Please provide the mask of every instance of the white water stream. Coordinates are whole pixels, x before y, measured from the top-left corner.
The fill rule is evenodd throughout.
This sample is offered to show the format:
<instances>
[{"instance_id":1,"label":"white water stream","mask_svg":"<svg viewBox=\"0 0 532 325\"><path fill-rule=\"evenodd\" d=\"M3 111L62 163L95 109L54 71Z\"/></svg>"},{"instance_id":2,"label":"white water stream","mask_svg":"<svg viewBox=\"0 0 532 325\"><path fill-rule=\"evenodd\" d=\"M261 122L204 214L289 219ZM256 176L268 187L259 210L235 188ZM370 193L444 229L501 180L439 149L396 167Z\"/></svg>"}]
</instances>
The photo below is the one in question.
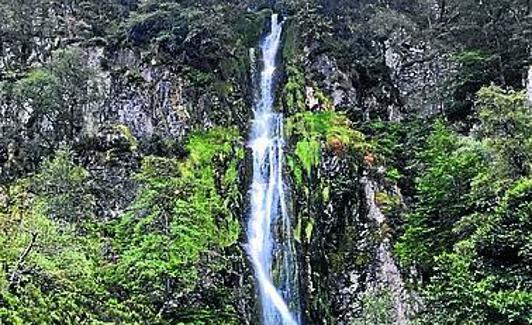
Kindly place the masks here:
<instances>
[{"instance_id":1,"label":"white water stream","mask_svg":"<svg viewBox=\"0 0 532 325\"><path fill-rule=\"evenodd\" d=\"M255 104L249 145L253 155L253 176L250 192L251 215L249 219L247 232L248 238L247 250L253 264L259 290L263 324L267 325L286 324L301 324L298 297L297 270L291 232L290 217L287 207L285 185L283 178L283 151L284 145L282 115L273 111L273 106L275 97L274 78L276 67L276 59L281 42L282 24L275 13L271 19L271 30L261 43L263 66L260 77L260 93Z\"/></svg>"}]
</instances>

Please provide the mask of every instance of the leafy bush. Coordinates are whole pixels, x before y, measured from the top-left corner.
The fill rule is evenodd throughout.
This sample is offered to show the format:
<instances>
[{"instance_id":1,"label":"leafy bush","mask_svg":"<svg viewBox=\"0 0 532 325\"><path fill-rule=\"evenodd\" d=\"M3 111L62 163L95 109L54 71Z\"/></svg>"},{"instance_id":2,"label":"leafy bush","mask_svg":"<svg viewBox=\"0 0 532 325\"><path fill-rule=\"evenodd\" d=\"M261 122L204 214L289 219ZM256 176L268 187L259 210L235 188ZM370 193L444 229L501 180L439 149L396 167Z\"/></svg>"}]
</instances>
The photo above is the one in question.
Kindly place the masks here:
<instances>
[{"instance_id":1,"label":"leafy bush","mask_svg":"<svg viewBox=\"0 0 532 325\"><path fill-rule=\"evenodd\" d=\"M217 258L217 252L236 243L240 230L236 214L239 209L240 195L238 189L238 165L243 156L240 137L235 129L218 128L202 133L196 133L191 136L186 147L189 152L188 157L182 161L170 158L154 157L145 157L137 179L142 183L142 188L133 204L116 226L116 238L113 245L119 261L109 269L108 281L117 286L117 290L141 319L158 319L164 316L157 313L165 308L165 302L174 294L185 295L193 291L198 283L198 272L204 267L216 272L224 267L224 260ZM202 258L207 256L210 262L208 266L202 262Z\"/></svg>"},{"instance_id":2,"label":"leafy bush","mask_svg":"<svg viewBox=\"0 0 532 325\"><path fill-rule=\"evenodd\" d=\"M472 180L485 166L482 155L474 146L469 146L466 141L460 142L457 136L438 123L433 134L429 137L427 147L421 154L421 161L425 167L422 175L416 183L417 195L416 209L407 218L407 226L403 237L398 247L400 255L406 263L415 261L428 271L432 266L434 254L450 249L458 239L453 232L454 225L463 217L471 213L471 203L465 200L470 190Z\"/></svg>"},{"instance_id":3,"label":"leafy bush","mask_svg":"<svg viewBox=\"0 0 532 325\"><path fill-rule=\"evenodd\" d=\"M49 218L61 221L65 221L80 226L88 222L92 219L92 210L94 207L94 199L88 186L89 174L84 168L75 164L72 160L72 152L68 150L59 150L52 159L45 160L41 167L41 172L32 178L31 190L39 194L40 199L35 203L41 206L45 215Z\"/></svg>"},{"instance_id":4,"label":"leafy bush","mask_svg":"<svg viewBox=\"0 0 532 325\"><path fill-rule=\"evenodd\" d=\"M0 271L0 322L10 324L47 323L62 323L97 322L105 313L102 301L103 288L98 279L98 268L102 246L101 240L94 235L89 219L84 218L91 215L92 198L87 192L86 182L88 178L87 172L81 167L74 164L68 151L59 151L55 158L44 162L40 173L12 184L7 189L7 205L0 207L0 259L4 266Z\"/></svg>"}]
</instances>

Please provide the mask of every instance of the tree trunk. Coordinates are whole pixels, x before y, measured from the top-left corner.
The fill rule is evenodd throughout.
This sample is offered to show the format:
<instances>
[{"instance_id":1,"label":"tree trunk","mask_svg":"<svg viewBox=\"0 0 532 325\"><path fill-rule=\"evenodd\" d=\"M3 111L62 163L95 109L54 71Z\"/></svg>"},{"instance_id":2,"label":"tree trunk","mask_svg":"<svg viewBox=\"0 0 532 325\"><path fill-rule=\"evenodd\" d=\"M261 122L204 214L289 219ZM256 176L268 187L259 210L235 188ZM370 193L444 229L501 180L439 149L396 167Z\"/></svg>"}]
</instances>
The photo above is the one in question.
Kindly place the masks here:
<instances>
[{"instance_id":1,"label":"tree trunk","mask_svg":"<svg viewBox=\"0 0 532 325\"><path fill-rule=\"evenodd\" d=\"M446 0L441 0L440 2L440 6L439 21L442 21L445 14L446 6ZM532 1L532 0L529 0L531 1Z\"/></svg>"},{"instance_id":2,"label":"tree trunk","mask_svg":"<svg viewBox=\"0 0 532 325\"><path fill-rule=\"evenodd\" d=\"M528 103L531 107L532 105L532 64L529 65L528 73L527 92Z\"/></svg>"}]
</instances>

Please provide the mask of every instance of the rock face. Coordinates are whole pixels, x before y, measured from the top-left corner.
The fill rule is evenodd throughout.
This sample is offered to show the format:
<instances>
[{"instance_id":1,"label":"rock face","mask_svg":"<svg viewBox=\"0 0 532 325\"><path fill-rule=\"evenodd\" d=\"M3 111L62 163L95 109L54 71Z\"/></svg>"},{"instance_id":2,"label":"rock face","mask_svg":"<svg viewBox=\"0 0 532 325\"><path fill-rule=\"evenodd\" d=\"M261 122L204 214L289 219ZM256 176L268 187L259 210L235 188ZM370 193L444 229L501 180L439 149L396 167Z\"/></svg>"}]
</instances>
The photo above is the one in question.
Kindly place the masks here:
<instances>
[{"instance_id":1,"label":"rock face","mask_svg":"<svg viewBox=\"0 0 532 325\"><path fill-rule=\"evenodd\" d=\"M312 61L308 62L309 66L309 71L314 74L320 76L322 89L331 96L333 105L339 109L356 106L357 94L348 75L341 71L334 57L328 55L324 53L314 58Z\"/></svg>"},{"instance_id":2,"label":"rock face","mask_svg":"<svg viewBox=\"0 0 532 325\"><path fill-rule=\"evenodd\" d=\"M312 172L305 183L294 188L295 210L299 225L301 236L300 246L303 294L307 321L314 324L347 324L370 322L406 324L412 310L398 265L394 258L390 223L382 209L382 197L400 200L400 191L383 179L382 171L354 160L329 152L322 157L320 165ZM418 30L408 24L408 18L383 11L383 15L377 14L365 25L361 23L351 36L368 47L349 50L365 53L363 58L337 49L332 50L327 37L318 32L310 37L305 15L294 19L301 28L300 50L302 55L299 60L287 58L286 66L299 68L305 77L300 86L304 99L304 111L338 110L345 113L353 122L374 121L399 121L407 115L433 116L443 111L444 80L455 68L448 57L438 55L432 44L421 36ZM387 41L378 42L374 31L388 24L391 19L394 28L386 33ZM374 313L383 313L385 319L374 320ZM292 107L283 107L288 112Z\"/></svg>"},{"instance_id":3,"label":"rock face","mask_svg":"<svg viewBox=\"0 0 532 325\"><path fill-rule=\"evenodd\" d=\"M454 68L449 57L437 55L436 52L428 42L418 40L416 44L405 47L404 39L417 39L411 35L403 35L406 33L397 33L397 35L393 35L386 47L386 65L391 72L391 79L398 90L404 106L403 111L415 112L425 116L430 116L438 114L444 111L443 95L444 87L443 83L448 75ZM396 120L400 119L400 113L393 107L390 106L388 120Z\"/></svg>"},{"instance_id":4,"label":"rock face","mask_svg":"<svg viewBox=\"0 0 532 325\"><path fill-rule=\"evenodd\" d=\"M408 316L409 310L407 292L398 266L392 255L393 246L391 240L385 231L387 219L379 207L376 202L376 191L378 187L376 182L364 176L361 183L364 184L364 191L366 200L368 217L375 222L380 229L382 233L380 241L378 245L376 257L374 261L374 277L369 286L369 294L375 296L385 291L389 294L393 324L398 324L403 325L408 323Z\"/></svg>"},{"instance_id":5,"label":"rock face","mask_svg":"<svg viewBox=\"0 0 532 325\"><path fill-rule=\"evenodd\" d=\"M111 110L119 122L129 127L134 135L143 138L149 138L153 136L160 136L164 138L182 139L189 128L187 124L189 115L185 108L185 103L187 99L182 97L183 83L165 67L140 67L139 75L134 77L140 78L129 84L125 84L118 76L112 79L111 99L113 99L110 104ZM123 54L119 54L118 61L125 69L130 63L123 63Z\"/></svg>"},{"instance_id":6,"label":"rock face","mask_svg":"<svg viewBox=\"0 0 532 325\"><path fill-rule=\"evenodd\" d=\"M297 211L303 225L312 224L312 232L306 234L306 242L302 243L304 288L305 292L305 307L308 323L325 324L349 324L361 307L361 294L364 290L366 276L368 272L366 254L372 244L367 236L370 226L364 212L360 189L357 185L358 173L349 160L343 160L331 155L323 161L320 169L306 191L300 192ZM324 197L320 191L330 191L329 197ZM306 199L302 198L304 192L308 193Z\"/></svg>"},{"instance_id":7,"label":"rock face","mask_svg":"<svg viewBox=\"0 0 532 325\"><path fill-rule=\"evenodd\" d=\"M392 254L393 248L389 221L381 209L384 203L378 201L380 195L384 195L400 200L401 196L398 188L382 181L382 173L359 163L331 155L324 159L309 185L295 189L296 207L303 224L312 221L312 234L300 246L302 253L302 273L305 305L309 322L324 324L350 324L369 321L374 317L375 312L383 312L384 321L396 324L407 324L412 308L397 262ZM320 194L321 190L328 194Z\"/></svg>"},{"instance_id":8,"label":"rock face","mask_svg":"<svg viewBox=\"0 0 532 325\"><path fill-rule=\"evenodd\" d=\"M327 155L314 175L310 178L308 183L294 189L295 210L301 230L300 240L302 286L307 322L315 324L354 324L375 321L376 314L384 315L378 320L384 323L407 324L410 311L409 300L398 266L392 255L392 245L387 217L382 212L377 199L389 191L391 196L400 197L397 188L389 185L381 185L377 180L383 177L377 172L362 166L356 167L355 161L333 155Z\"/></svg>"}]
</instances>

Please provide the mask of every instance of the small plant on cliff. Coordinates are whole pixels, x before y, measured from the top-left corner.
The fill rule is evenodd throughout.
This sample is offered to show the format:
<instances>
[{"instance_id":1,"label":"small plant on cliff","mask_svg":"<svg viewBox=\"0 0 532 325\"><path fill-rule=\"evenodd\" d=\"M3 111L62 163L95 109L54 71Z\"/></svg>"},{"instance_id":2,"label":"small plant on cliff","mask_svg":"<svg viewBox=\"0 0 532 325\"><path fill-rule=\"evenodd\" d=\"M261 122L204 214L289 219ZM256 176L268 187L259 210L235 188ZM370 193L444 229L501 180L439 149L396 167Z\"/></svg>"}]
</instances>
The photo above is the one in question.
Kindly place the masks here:
<instances>
[{"instance_id":1,"label":"small plant on cliff","mask_svg":"<svg viewBox=\"0 0 532 325\"><path fill-rule=\"evenodd\" d=\"M363 305L361 315L353 320L352 325L363 325L370 324L389 325L394 324L394 309L392 297L389 291L381 289L375 292L366 293L362 301Z\"/></svg>"},{"instance_id":2,"label":"small plant on cliff","mask_svg":"<svg viewBox=\"0 0 532 325\"><path fill-rule=\"evenodd\" d=\"M343 115L333 111L327 111L323 112L311 112L299 113L295 115L288 120L288 133L296 139L295 152L299 162L307 174L310 175L312 168L316 167L321 161L321 154L323 150L327 150L337 155L340 155L351 150L360 151L364 150L368 145L365 141L363 134L357 131L352 128L348 119Z\"/></svg>"},{"instance_id":3,"label":"small plant on cliff","mask_svg":"<svg viewBox=\"0 0 532 325\"><path fill-rule=\"evenodd\" d=\"M282 101L286 111L293 113L300 112L304 112L306 107L305 102L305 79L303 73L295 65L291 65L286 68L287 81L283 89L282 96Z\"/></svg>"}]
</instances>

